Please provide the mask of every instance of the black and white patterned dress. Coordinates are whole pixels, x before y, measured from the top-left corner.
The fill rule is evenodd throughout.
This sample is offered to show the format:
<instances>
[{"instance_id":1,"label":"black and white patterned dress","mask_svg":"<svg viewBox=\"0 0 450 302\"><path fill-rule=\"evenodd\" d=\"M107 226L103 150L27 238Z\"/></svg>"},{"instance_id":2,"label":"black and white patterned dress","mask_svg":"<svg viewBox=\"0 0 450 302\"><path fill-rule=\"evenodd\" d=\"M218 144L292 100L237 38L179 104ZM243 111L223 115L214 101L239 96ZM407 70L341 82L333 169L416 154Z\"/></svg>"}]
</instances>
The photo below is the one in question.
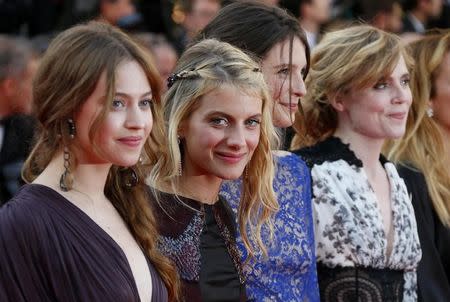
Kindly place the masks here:
<instances>
[{"instance_id":1,"label":"black and white patterned dress","mask_svg":"<svg viewBox=\"0 0 450 302\"><path fill-rule=\"evenodd\" d=\"M303 157L311 169L316 248L319 284L322 301L350 301L356 297L363 301L417 301L417 293L416 268L421 258L421 251L413 208L404 181L400 178L394 165L381 156L380 160L384 167L390 183L392 218L392 247L389 257L387 253L387 237L384 230L382 218L375 194L364 171L362 163L348 146L337 137L331 137L314 146L302 149L295 152Z\"/></svg>"}]
</instances>

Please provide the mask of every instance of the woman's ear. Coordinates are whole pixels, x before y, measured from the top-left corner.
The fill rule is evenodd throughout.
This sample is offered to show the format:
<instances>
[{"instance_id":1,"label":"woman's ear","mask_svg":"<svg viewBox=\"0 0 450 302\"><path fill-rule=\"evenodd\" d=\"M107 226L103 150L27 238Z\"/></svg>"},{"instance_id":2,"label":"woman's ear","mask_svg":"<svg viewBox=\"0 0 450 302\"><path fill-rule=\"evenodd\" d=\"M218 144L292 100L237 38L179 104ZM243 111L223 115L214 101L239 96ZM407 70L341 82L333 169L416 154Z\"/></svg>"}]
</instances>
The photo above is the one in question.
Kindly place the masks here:
<instances>
[{"instance_id":1,"label":"woman's ear","mask_svg":"<svg viewBox=\"0 0 450 302\"><path fill-rule=\"evenodd\" d=\"M426 113L429 118L430 116L430 118L434 116L434 103L432 99L427 102L427 104Z\"/></svg>"},{"instance_id":2,"label":"woman's ear","mask_svg":"<svg viewBox=\"0 0 450 302\"><path fill-rule=\"evenodd\" d=\"M343 93L337 93L335 94L330 96L329 100L330 104L335 110L339 112L343 112L345 109L345 102L344 104L345 96L344 97Z\"/></svg>"},{"instance_id":3,"label":"woman's ear","mask_svg":"<svg viewBox=\"0 0 450 302\"><path fill-rule=\"evenodd\" d=\"M185 123L183 122L181 122L178 127L177 131L177 135L180 139L184 138L185 134Z\"/></svg>"}]
</instances>

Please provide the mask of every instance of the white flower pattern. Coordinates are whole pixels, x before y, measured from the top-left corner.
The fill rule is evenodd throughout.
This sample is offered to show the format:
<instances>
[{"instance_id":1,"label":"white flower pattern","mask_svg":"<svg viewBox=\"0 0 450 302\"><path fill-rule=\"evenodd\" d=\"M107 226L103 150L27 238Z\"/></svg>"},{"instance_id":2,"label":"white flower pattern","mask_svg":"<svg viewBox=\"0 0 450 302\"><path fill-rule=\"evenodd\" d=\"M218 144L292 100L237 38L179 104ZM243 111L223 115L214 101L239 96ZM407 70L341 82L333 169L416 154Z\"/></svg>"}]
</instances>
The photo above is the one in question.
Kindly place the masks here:
<instances>
[{"instance_id":1,"label":"white flower pattern","mask_svg":"<svg viewBox=\"0 0 450 302\"><path fill-rule=\"evenodd\" d=\"M393 219L393 246L391 254L387 258L387 241L379 208L377 204L376 196L362 167L362 163L358 160L352 151L348 150L356 160L348 160L333 158L329 160L322 159L314 163L310 162L311 170L313 195L313 207L317 261L328 267L352 267L357 266L381 269L404 270L404 282L403 301L417 301L417 293L416 269L421 258L421 251L413 208L404 181L400 178L394 165L387 161L383 164L390 183L391 203ZM349 146L339 143L347 148Z\"/></svg>"}]
</instances>

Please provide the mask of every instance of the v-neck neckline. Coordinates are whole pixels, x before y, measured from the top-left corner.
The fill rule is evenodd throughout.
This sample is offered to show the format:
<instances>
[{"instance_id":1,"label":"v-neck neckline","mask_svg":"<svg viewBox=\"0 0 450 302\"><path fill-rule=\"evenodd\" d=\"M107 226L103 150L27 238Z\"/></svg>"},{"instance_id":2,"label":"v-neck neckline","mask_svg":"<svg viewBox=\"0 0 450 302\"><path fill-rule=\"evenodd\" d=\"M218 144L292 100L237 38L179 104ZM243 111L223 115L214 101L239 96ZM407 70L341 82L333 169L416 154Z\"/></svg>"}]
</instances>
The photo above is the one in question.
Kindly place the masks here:
<instances>
[{"instance_id":1,"label":"v-neck neckline","mask_svg":"<svg viewBox=\"0 0 450 302\"><path fill-rule=\"evenodd\" d=\"M54 189L46 185L40 184L31 183L24 186L35 186L41 188L48 191L57 196L66 204L69 209L78 215L80 219L84 222L91 228L97 230L101 237L110 243L113 248L117 251L126 265L125 265L127 272L130 276L132 280L132 284L134 293L138 300L138 301L142 301L137 287L137 282L134 276L132 271L131 266L125 253L118 243L97 223L86 213L80 208L64 196ZM144 254L149 272L153 283L156 280L153 280L153 273L152 275L148 257ZM154 294L152 289L151 299Z\"/></svg>"}]
</instances>

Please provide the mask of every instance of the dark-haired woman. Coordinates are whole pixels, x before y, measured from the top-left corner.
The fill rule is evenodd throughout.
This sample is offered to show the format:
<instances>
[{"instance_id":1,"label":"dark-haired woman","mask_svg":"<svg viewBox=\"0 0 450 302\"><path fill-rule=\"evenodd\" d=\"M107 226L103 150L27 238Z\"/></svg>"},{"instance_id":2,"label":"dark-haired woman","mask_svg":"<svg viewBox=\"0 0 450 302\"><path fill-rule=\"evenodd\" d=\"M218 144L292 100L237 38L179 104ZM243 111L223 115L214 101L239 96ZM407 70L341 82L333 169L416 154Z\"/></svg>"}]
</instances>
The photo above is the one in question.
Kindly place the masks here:
<instances>
[{"instance_id":1,"label":"dark-haired woman","mask_svg":"<svg viewBox=\"0 0 450 302\"><path fill-rule=\"evenodd\" d=\"M263 230L263 239L268 248L268 258L259 253L253 257L244 269L247 283L247 293L250 299L257 301L319 301L315 260L309 171L300 157L285 151L273 151L276 167L274 181L274 188L280 208L274 219L274 237L270 238L268 229ZM280 8L266 6L259 3L247 1L239 1L223 8L219 13L200 34L198 38L215 38L229 43L242 49L253 56L260 64L272 97L272 123L283 133L294 121L300 99L306 92L304 80L308 71L309 59L309 49L305 35L297 20ZM237 211L242 190L240 181L227 182L222 188L221 194L226 197L233 209ZM241 239L238 235L238 245L242 252L242 261L248 259Z\"/></svg>"}]
</instances>

